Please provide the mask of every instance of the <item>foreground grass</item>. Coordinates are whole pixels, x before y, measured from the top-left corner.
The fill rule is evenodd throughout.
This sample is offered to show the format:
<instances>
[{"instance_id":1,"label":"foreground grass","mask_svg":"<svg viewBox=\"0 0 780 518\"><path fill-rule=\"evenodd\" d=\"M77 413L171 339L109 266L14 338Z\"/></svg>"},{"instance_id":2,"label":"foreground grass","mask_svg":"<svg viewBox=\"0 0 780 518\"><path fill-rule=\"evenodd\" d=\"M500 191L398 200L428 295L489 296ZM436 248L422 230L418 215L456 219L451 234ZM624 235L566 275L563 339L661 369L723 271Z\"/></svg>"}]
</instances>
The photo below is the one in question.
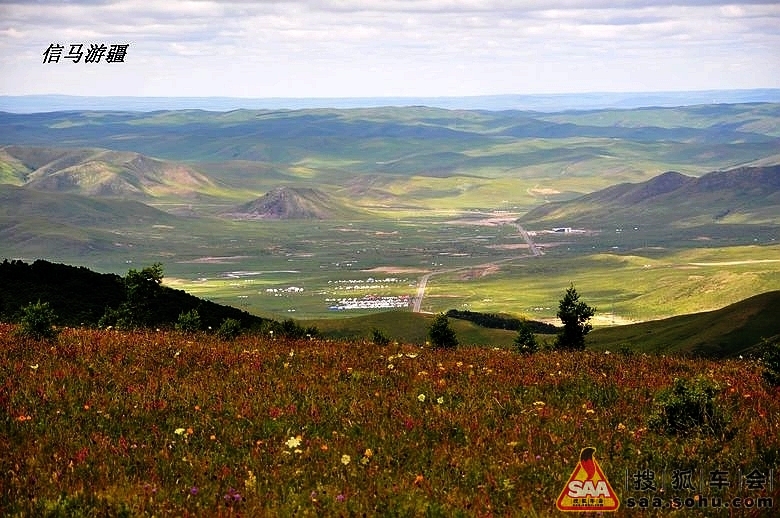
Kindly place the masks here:
<instances>
[{"instance_id":1,"label":"foreground grass","mask_svg":"<svg viewBox=\"0 0 780 518\"><path fill-rule=\"evenodd\" d=\"M56 345L14 338L11 326L1 326L0 339L0 514L7 516L286 516L294 515L471 516L546 516L556 514L555 503L584 446L591 446L621 500L641 496L624 483L627 474L647 469L668 473L673 469L726 470L734 482L728 496L739 496L736 479L754 468L777 470L779 458L780 400L763 385L757 364L745 361L712 361L596 353L545 353L527 357L485 347L435 351L408 345L381 347L364 343L304 341L288 342L248 336L233 342L172 333L63 330ZM653 433L647 426L654 394L678 377L689 378L702 374L719 385L718 406L730 420L724 432L676 437ZM685 508L679 516L713 514Z\"/></svg>"}]
</instances>

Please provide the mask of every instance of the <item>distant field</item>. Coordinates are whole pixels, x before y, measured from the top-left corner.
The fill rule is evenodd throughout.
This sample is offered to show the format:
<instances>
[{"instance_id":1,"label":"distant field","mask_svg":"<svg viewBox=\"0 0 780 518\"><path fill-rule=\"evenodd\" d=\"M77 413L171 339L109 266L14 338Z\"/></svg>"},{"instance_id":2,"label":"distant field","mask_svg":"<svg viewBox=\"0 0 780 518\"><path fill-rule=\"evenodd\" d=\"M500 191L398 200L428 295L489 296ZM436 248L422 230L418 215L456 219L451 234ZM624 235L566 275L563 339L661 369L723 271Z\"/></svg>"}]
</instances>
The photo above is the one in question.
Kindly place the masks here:
<instances>
[{"instance_id":1,"label":"distant field","mask_svg":"<svg viewBox=\"0 0 780 518\"><path fill-rule=\"evenodd\" d=\"M661 318L674 315L718 308L761 292L780 288L780 262L776 260L780 249L779 245L767 245L682 251L636 250L626 252L608 250L582 256L575 260L570 257L548 255L532 260L513 262L492 275L463 282L460 276L448 274L433 277L429 283L430 295L426 309L440 311L453 307L481 311L505 311L540 319L555 318L558 300L570 283L574 283L583 299L598 309L596 326ZM706 262L717 256L720 261Z\"/></svg>"},{"instance_id":2,"label":"distant field","mask_svg":"<svg viewBox=\"0 0 780 518\"><path fill-rule=\"evenodd\" d=\"M171 285L212 300L269 315L299 318L337 318L371 311L329 311L335 299L351 297L415 295L417 283L424 273L432 273L421 310L433 313L455 308L524 315L537 319L554 319L558 301L569 283L574 283L585 300L599 309L597 324L601 325L658 318L718 308L758 293L780 288L780 245L771 242L771 232L760 234L762 245L752 245L755 234L712 236L705 240L664 239L648 231L646 241L637 233L615 233L613 228L591 235L538 234L534 239L545 248L544 256L533 259L515 227L487 223L487 218L472 220L483 225L428 219L394 222L391 230L368 223L339 225L280 223L279 228L295 230L300 237L294 248L284 248L268 256L251 256L251 250L236 251L237 256L191 263L170 263L167 267Z\"/></svg>"}]
</instances>

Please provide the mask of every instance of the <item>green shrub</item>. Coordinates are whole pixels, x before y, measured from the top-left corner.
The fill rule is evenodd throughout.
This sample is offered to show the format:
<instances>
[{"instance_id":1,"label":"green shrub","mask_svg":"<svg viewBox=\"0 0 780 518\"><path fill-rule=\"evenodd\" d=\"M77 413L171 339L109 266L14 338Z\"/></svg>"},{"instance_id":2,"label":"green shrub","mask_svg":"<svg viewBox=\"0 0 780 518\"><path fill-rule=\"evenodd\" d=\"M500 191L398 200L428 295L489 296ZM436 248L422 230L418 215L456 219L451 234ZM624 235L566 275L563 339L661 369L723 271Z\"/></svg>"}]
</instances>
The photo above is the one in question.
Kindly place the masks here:
<instances>
[{"instance_id":1,"label":"green shrub","mask_svg":"<svg viewBox=\"0 0 780 518\"><path fill-rule=\"evenodd\" d=\"M225 318L216 332L218 337L224 340L232 340L239 336L241 332L241 323L239 320L231 318Z\"/></svg>"},{"instance_id":2,"label":"green shrub","mask_svg":"<svg viewBox=\"0 0 780 518\"><path fill-rule=\"evenodd\" d=\"M455 332L450 328L448 319L446 315L442 313L434 317L434 320L429 329L428 335L431 343L435 348L454 348L458 346L458 341Z\"/></svg>"},{"instance_id":3,"label":"green shrub","mask_svg":"<svg viewBox=\"0 0 780 518\"><path fill-rule=\"evenodd\" d=\"M701 376L691 380L675 378L672 386L659 390L654 399L654 411L648 421L649 428L659 433L672 434L679 434L697 430L706 433L718 434L722 431L726 423L726 419L715 403L715 399L720 390L719 386L711 380Z\"/></svg>"},{"instance_id":4,"label":"green shrub","mask_svg":"<svg viewBox=\"0 0 780 518\"><path fill-rule=\"evenodd\" d=\"M762 374L764 379L772 386L780 386L780 341L776 340L772 341L764 339L762 345L762 354L761 361L764 369Z\"/></svg>"},{"instance_id":5,"label":"green shrub","mask_svg":"<svg viewBox=\"0 0 780 518\"><path fill-rule=\"evenodd\" d=\"M273 335L276 336L294 340L306 338L311 339L318 338L320 335L319 329L314 326L304 327L298 324L293 319L285 319L283 322L279 323L275 321L270 322L268 327L264 329L267 333L273 331Z\"/></svg>"},{"instance_id":6,"label":"green shrub","mask_svg":"<svg viewBox=\"0 0 780 518\"><path fill-rule=\"evenodd\" d=\"M98 327L103 328L108 328L112 327L117 329L126 330L134 329L136 326L131 310L126 303L122 303L117 309L110 308L106 308L105 312L98 322Z\"/></svg>"},{"instance_id":7,"label":"green shrub","mask_svg":"<svg viewBox=\"0 0 780 518\"><path fill-rule=\"evenodd\" d=\"M53 325L56 320L56 315L50 307L48 302L41 302L40 300L36 303L30 303L22 308L22 316L20 322L19 335L37 340L52 340L57 336L57 332Z\"/></svg>"},{"instance_id":8,"label":"green shrub","mask_svg":"<svg viewBox=\"0 0 780 518\"><path fill-rule=\"evenodd\" d=\"M176 330L188 333L195 333L201 329L201 320L198 311L194 309L181 313L178 317L177 323L175 325Z\"/></svg>"},{"instance_id":9,"label":"green shrub","mask_svg":"<svg viewBox=\"0 0 780 518\"><path fill-rule=\"evenodd\" d=\"M371 342L376 345L385 346L389 344L391 340L383 333L378 329L374 328L372 331Z\"/></svg>"},{"instance_id":10,"label":"green shrub","mask_svg":"<svg viewBox=\"0 0 780 518\"><path fill-rule=\"evenodd\" d=\"M535 353L539 350L539 346L533 333L532 327L522 321L518 328L517 334L513 342L514 347L517 352L523 354L531 354Z\"/></svg>"}]
</instances>

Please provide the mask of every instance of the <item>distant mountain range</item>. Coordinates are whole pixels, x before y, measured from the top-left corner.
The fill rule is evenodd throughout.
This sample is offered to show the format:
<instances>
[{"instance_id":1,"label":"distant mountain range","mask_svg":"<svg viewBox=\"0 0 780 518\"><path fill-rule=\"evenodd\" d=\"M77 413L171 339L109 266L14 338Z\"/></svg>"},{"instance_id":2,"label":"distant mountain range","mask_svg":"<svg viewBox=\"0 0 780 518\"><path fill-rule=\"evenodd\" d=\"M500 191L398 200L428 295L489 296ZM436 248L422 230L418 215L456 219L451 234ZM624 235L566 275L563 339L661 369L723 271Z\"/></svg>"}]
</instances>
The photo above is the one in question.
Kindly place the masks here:
<instances>
[{"instance_id":1,"label":"distant mountain range","mask_svg":"<svg viewBox=\"0 0 780 518\"><path fill-rule=\"evenodd\" d=\"M180 202L193 197L202 196L216 185L214 181L186 165L150 158L136 153L86 149L62 149L7 146L0 148L0 164L4 166L6 184L0 183L0 241L10 247L41 255L53 250L68 250L78 253L107 251L118 247L117 229L148 231L155 226L188 228L200 221L187 211L181 202L166 211L145 204L159 202L159 195L167 193ZM537 207L520 218L520 222L531 227L559 227L616 228L640 226L662 229L724 224L758 224L774 226L780 224L780 165L762 167L745 167L709 173L697 178L670 171L641 183L622 183L566 201L550 202ZM342 195L358 202L366 189L374 191L370 184L356 179L351 187L340 190L283 185L271 188L251 201L230 206L228 197L219 202L225 207L211 214L223 219L252 220L310 220L353 219L365 215L365 204L350 204Z\"/></svg>"},{"instance_id":2,"label":"distant mountain range","mask_svg":"<svg viewBox=\"0 0 780 518\"><path fill-rule=\"evenodd\" d=\"M522 222L564 227L573 225L600 226L605 224L624 225L659 225L668 224L693 226L719 222L780 224L780 166L746 167L709 173L699 177L691 177L675 172L667 172L642 183L622 183L567 201L547 203L529 212L521 218Z\"/></svg>"},{"instance_id":3,"label":"distant mountain range","mask_svg":"<svg viewBox=\"0 0 780 518\"><path fill-rule=\"evenodd\" d=\"M0 96L0 111L20 113L46 112L68 110L119 110L142 111L194 109L221 111L249 109L360 108L394 106L426 106L450 109L551 111L614 108L628 109L651 106L679 106L699 104L761 102L780 102L780 89L751 89L747 90L716 90L665 92L583 93L463 96L459 97L373 97L351 98L241 98L219 97L143 97L109 96L93 97L56 95Z\"/></svg>"}]
</instances>

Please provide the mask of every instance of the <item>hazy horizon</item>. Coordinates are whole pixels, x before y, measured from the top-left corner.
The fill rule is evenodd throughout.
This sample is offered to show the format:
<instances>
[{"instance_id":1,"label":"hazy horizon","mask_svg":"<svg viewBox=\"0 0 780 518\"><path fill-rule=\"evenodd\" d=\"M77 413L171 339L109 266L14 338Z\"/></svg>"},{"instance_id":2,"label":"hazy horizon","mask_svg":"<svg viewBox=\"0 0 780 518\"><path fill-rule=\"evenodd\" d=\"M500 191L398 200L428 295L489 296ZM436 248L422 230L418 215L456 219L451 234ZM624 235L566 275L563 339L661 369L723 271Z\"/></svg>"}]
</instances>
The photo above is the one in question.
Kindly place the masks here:
<instances>
[{"instance_id":1,"label":"hazy horizon","mask_svg":"<svg viewBox=\"0 0 780 518\"><path fill-rule=\"evenodd\" d=\"M449 109L552 111L603 109L611 108L628 109L647 107L669 107L702 104L725 104L755 102L780 102L780 89L750 89L746 90L664 91L656 92L603 92L461 96L411 97L269 97L265 98L206 96L82 96L55 94L41 94L17 96L0 95L0 111L12 113L31 113L76 110L115 110L138 111L197 109L212 111L227 111L239 109L337 109L384 107L421 106Z\"/></svg>"},{"instance_id":2,"label":"hazy horizon","mask_svg":"<svg viewBox=\"0 0 780 518\"><path fill-rule=\"evenodd\" d=\"M771 0L626 0L513 0L286 0L267 2L206 0L153 3L136 0L41 0L34 3L22 0L0 1L0 95L58 94L96 96L295 98L451 97L524 94L733 90L780 87L780 4ZM100 61L69 57L76 45L85 53L93 45L109 48ZM128 45L124 60L106 62L111 46ZM51 44L61 46L62 58L47 63L44 54Z\"/></svg>"}]
</instances>

